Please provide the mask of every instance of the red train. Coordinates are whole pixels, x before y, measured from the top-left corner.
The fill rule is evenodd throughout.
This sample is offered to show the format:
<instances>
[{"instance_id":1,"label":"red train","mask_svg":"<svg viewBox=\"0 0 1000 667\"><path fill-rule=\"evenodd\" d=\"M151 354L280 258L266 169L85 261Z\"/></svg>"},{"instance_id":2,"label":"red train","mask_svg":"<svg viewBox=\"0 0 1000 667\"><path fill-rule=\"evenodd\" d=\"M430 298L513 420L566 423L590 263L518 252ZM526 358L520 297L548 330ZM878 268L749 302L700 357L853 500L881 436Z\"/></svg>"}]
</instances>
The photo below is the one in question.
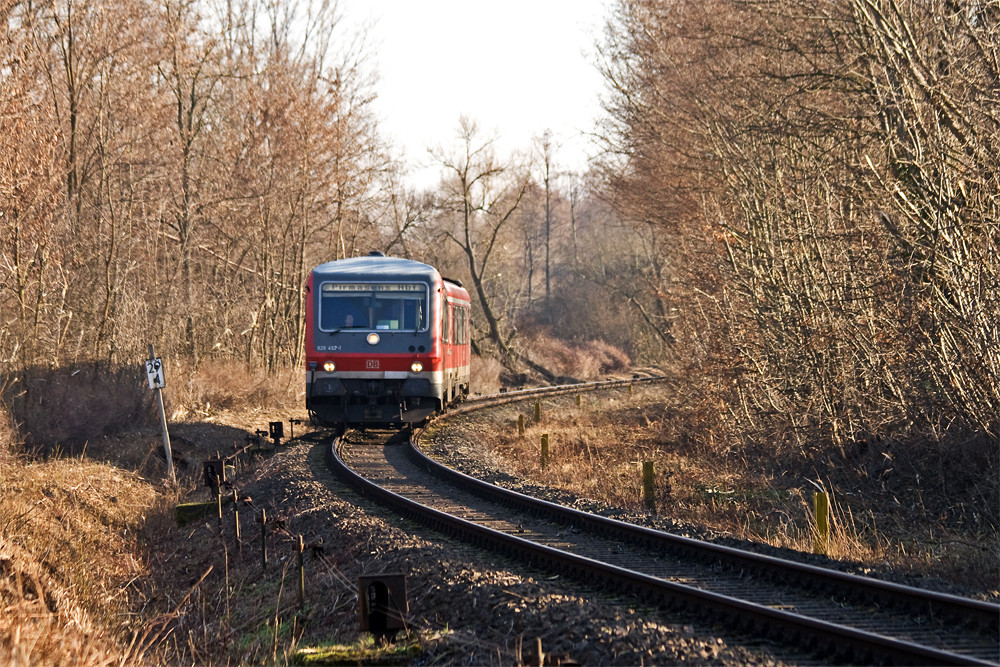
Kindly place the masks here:
<instances>
[{"instance_id":1,"label":"red train","mask_svg":"<svg viewBox=\"0 0 1000 667\"><path fill-rule=\"evenodd\" d=\"M458 281L444 279L436 269L420 262L373 253L368 256L327 262L312 269L307 283L305 351L306 361L306 406L314 422L329 425L395 425L420 423L436 412L468 395L470 387L470 296Z\"/></svg>"}]
</instances>

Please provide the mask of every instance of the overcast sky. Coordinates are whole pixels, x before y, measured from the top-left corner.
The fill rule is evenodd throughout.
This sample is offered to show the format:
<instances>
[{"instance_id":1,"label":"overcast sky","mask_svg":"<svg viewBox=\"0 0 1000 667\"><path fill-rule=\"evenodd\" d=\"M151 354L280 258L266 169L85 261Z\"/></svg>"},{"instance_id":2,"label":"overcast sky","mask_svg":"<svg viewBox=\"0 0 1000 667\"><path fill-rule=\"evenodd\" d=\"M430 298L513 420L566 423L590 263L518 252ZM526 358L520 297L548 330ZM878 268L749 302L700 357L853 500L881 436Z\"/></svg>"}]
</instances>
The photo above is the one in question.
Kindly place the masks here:
<instances>
[{"instance_id":1,"label":"overcast sky","mask_svg":"<svg viewBox=\"0 0 1000 667\"><path fill-rule=\"evenodd\" d=\"M530 147L532 139L549 128L561 146L557 154L558 164L567 169L583 169L588 148L581 134L590 131L599 113L599 95L603 84L594 64L594 50L611 0L339 0L344 16L351 23L368 25L369 40L379 77L377 109L385 131L402 150L414 169L413 184L426 187L436 183L436 172L419 169L429 164L427 148L456 146L460 115L476 120L484 133L497 135L500 152Z\"/></svg>"}]
</instances>

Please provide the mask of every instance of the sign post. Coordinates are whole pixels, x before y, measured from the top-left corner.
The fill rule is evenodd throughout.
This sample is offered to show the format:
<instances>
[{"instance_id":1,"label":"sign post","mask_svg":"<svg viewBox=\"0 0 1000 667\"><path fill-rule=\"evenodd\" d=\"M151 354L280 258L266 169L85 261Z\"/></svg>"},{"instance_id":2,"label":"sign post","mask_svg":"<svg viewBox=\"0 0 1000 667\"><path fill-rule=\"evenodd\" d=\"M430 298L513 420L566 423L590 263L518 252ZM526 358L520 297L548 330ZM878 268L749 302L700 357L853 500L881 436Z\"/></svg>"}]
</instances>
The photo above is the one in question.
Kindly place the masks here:
<instances>
[{"instance_id":1,"label":"sign post","mask_svg":"<svg viewBox=\"0 0 1000 667\"><path fill-rule=\"evenodd\" d=\"M150 389L156 391L160 413L164 450L168 473L172 484L176 487L176 480L172 458L172 454L162 393L162 389L165 385L165 381L162 360L154 354L154 346L149 344L149 357L146 361L146 370Z\"/></svg>"}]
</instances>

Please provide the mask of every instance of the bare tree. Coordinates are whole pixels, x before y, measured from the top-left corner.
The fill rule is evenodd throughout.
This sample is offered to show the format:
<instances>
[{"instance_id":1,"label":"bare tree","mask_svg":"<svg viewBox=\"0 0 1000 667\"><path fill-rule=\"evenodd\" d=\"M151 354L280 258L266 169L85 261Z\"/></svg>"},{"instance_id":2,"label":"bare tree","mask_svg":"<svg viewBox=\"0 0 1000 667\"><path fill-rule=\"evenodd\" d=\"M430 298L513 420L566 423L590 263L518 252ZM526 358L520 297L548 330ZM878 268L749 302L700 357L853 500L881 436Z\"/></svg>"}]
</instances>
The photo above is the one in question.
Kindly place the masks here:
<instances>
[{"instance_id":1,"label":"bare tree","mask_svg":"<svg viewBox=\"0 0 1000 667\"><path fill-rule=\"evenodd\" d=\"M996 432L996 377L997 115L990 93L997 78L997 12L988 2L960 8L953 3L744 1L658 3L645 0L623 0L609 28L604 52L611 121L604 133L610 153L604 169L616 207L629 219L674 229L692 252L675 255L669 289L679 297L684 321L707 304L709 330L725 334L711 346L722 359L735 359L743 413L748 419L791 423L793 433L822 431L838 442L900 423L917 423L939 434L942 421L980 432Z\"/></svg>"},{"instance_id":2,"label":"bare tree","mask_svg":"<svg viewBox=\"0 0 1000 667\"><path fill-rule=\"evenodd\" d=\"M208 354L235 356L273 366L294 362L301 351L305 273L312 264L382 242L381 220L388 160L368 106L373 96L362 37L345 34L334 2L266 3L244 0L216 6L191 0L133 0L113 6L98 0L66 2L4 4L0 99L4 171L0 178L0 304L3 310L2 358L25 364L37 362L40 351L58 361L80 357L131 358L155 337L164 353L179 352L197 360Z\"/></svg>"},{"instance_id":3,"label":"bare tree","mask_svg":"<svg viewBox=\"0 0 1000 667\"><path fill-rule=\"evenodd\" d=\"M536 142L536 148L540 154L542 173L542 182L544 189L544 250L545 286L545 300L546 308L551 304L551 253L552 231L552 190L554 150L552 136L550 131L546 131Z\"/></svg>"},{"instance_id":4,"label":"bare tree","mask_svg":"<svg viewBox=\"0 0 1000 667\"><path fill-rule=\"evenodd\" d=\"M212 143L208 135L212 124L214 97L224 74L215 38L200 31L195 3L189 0L167 1L162 5L165 27L165 51L156 68L169 94L173 109L165 184L170 197L166 224L176 245L173 264L165 284L166 294L164 307L184 323L182 338L184 351L196 361L201 351L195 340L196 321L200 308L194 292L194 253L199 231L205 224L206 205L212 198L211 188L222 185L212 176L216 163L208 148ZM174 295L179 292L181 297L176 303Z\"/></svg>"},{"instance_id":5,"label":"bare tree","mask_svg":"<svg viewBox=\"0 0 1000 667\"><path fill-rule=\"evenodd\" d=\"M508 364L513 364L516 355L510 344L512 332L511 323L502 324L503 314L497 312L491 291L488 287L490 273L498 250L503 244L503 239L530 186L531 180L527 170L515 162L502 162L495 156L492 139L480 139L477 124L464 116L460 121L460 147L451 156L438 152L434 157L446 171L440 207L453 218L453 226L443 232L463 251L474 289L487 325L488 335Z\"/></svg>"},{"instance_id":6,"label":"bare tree","mask_svg":"<svg viewBox=\"0 0 1000 667\"><path fill-rule=\"evenodd\" d=\"M50 311L46 294L49 289L50 262L59 252L53 246L63 173L59 166L59 138L52 130L49 108L38 101L37 84L42 64L31 44L28 31L17 29L37 20L28 7L13 5L0 12L0 62L7 64L0 73L0 363L29 366L48 356L63 327L64 319Z\"/></svg>"},{"instance_id":7,"label":"bare tree","mask_svg":"<svg viewBox=\"0 0 1000 667\"><path fill-rule=\"evenodd\" d=\"M1000 9L992 3L874 3L855 0L850 3L853 47L866 55L861 72L866 100L878 110L880 124L874 130L879 148L866 154L864 164L871 169L867 184L882 203L878 216L901 253L906 255L905 267L925 317L916 330L923 340L921 350L937 389L957 412L981 429L999 432L995 407L1000 401L1000 195L1000 111L996 102L996 83L1000 78Z\"/></svg>"},{"instance_id":8,"label":"bare tree","mask_svg":"<svg viewBox=\"0 0 1000 667\"><path fill-rule=\"evenodd\" d=\"M135 250L140 236L136 231L135 194L145 179L150 161L137 157L147 151L150 135L143 117L152 93L148 75L148 44L154 40L155 30L146 6L139 0L112 8L97 2L49 2L37 8L30 3L22 5L18 25L30 35L31 61L38 64L36 79L30 84L48 107L42 116L62 149L56 159L63 178L62 202L51 213L58 222L51 240L63 252L59 262L49 262L51 271L41 285L42 292L60 301L42 307L72 318L79 334L76 353L117 359L133 345L135 298L130 289Z\"/></svg>"}]
</instances>

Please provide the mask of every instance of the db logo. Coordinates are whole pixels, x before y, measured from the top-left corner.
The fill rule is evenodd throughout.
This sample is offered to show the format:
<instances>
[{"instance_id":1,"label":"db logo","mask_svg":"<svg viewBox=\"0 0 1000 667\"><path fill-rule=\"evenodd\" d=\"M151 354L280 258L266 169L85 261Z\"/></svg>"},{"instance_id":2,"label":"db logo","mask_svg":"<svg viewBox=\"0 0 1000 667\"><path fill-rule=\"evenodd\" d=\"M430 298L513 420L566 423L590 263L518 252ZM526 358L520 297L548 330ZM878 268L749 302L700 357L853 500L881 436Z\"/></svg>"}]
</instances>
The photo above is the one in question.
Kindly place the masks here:
<instances>
[{"instance_id":1,"label":"db logo","mask_svg":"<svg viewBox=\"0 0 1000 667\"><path fill-rule=\"evenodd\" d=\"M376 359L370 359L366 361L366 365L367 369L378 369L380 366L380 361Z\"/></svg>"}]
</instances>

